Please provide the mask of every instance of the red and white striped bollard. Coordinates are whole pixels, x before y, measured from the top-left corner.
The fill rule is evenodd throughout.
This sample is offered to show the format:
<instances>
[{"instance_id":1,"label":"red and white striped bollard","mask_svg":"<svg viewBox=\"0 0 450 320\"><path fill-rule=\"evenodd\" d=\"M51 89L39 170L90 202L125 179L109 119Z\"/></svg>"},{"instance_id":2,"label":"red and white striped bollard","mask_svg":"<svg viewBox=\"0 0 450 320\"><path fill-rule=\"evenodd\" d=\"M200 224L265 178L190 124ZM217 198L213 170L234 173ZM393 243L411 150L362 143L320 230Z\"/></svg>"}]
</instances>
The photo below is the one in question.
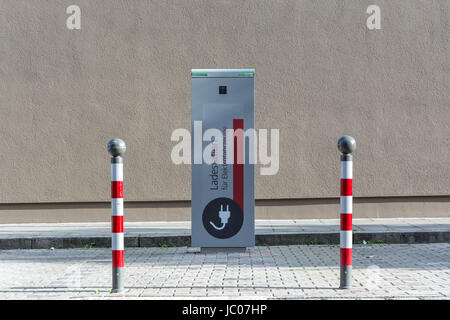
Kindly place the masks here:
<instances>
[{"instance_id":1,"label":"red and white striped bollard","mask_svg":"<svg viewBox=\"0 0 450 320\"><path fill-rule=\"evenodd\" d=\"M354 138L349 136L343 136L338 141L338 148L343 154L341 155L340 172L340 289L351 289L352 269L352 213L353 191L352 183L353 177L352 155L351 154L356 148L356 142Z\"/></svg>"},{"instance_id":2,"label":"red and white striped bollard","mask_svg":"<svg viewBox=\"0 0 450 320\"><path fill-rule=\"evenodd\" d=\"M123 216L123 160L122 156L126 150L126 146L123 140L115 138L108 142L108 152L112 155L111 162L111 213L112 249L112 293L118 293L124 291L124 239Z\"/></svg>"}]
</instances>

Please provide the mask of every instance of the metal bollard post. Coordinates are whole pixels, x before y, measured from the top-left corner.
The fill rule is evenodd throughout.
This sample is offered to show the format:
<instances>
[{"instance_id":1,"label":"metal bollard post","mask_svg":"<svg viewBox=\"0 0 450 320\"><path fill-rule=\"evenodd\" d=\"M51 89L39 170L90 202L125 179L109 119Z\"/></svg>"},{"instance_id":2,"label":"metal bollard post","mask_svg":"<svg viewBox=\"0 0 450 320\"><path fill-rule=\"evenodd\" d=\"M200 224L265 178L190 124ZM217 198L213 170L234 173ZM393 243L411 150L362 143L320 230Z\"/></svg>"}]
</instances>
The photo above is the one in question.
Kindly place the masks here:
<instances>
[{"instance_id":1,"label":"metal bollard post","mask_svg":"<svg viewBox=\"0 0 450 320\"><path fill-rule=\"evenodd\" d=\"M356 150L356 142L354 138L349 136L343 136L338 141L338 150L344 154L341 155L340 172L340 289L351 289L352 269L352 177L353 179L352 157L351 153Z\"/></svg>"},{"instance_id":2,"label":"metal bollard post","mask_svg":"<svg viewBox=\"0 0 450 320\"><path fill-rule=\"evenodd\" d=\"M124 291L124 245L123 212L123 161L122 156L126 150L125 142L116 138L109 141L108 146L108 152L112 155L111 162L111 210L112 251L112 292L116 293Z\"/></svg>"}]
</instances>

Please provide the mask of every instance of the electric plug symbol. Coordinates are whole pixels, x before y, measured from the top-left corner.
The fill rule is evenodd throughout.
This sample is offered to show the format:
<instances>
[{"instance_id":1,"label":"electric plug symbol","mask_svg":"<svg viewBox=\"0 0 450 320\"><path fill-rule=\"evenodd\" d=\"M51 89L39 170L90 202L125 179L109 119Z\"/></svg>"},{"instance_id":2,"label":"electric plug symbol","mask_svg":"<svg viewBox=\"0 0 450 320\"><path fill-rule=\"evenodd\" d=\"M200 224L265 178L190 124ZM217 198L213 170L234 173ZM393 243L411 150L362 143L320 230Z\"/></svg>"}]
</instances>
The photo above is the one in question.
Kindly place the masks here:
<instances>
[{"instance_id":1,"label":"electric plug symbol","mask_svg":"<svg viewBox=\"0 0 450 320\"><path fill-rule=\"evenodd\" d=\"M224 229L230 217L229 205L226 206L226 210L224 212L223 208L223 206L222 204L219 212L219 216L221 220L222 225L221 227L217 227L211 220L210 223L216 230L220 230Z\"/></svg>"},{"instance_id":2,"label":"electric plug symbol","mask_svg":"<svg viewBox=\"0 0 450 320\"><path fill-rule=\"evenodd\" d=\"M223 225L226 225L230 217L229 205L228 204L225 212L223 209L223 205L221 205L221 210L219 212L219 216Z\"/></svg>"}]
</instances>

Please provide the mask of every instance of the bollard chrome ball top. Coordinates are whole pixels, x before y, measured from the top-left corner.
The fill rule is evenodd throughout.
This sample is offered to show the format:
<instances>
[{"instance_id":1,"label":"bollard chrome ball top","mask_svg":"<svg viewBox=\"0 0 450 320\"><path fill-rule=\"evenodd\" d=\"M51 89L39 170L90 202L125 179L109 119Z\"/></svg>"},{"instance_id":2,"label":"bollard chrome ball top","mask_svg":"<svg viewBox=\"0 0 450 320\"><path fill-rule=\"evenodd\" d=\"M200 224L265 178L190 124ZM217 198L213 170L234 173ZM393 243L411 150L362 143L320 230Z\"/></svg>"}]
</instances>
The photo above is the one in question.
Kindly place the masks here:
<instances>
[{"instance_id":1,"label":"bollard chrome ball top","mask_svg":"<svg viewBox=\"0 0 450 320\"><path fill-rule=\"evenodd\" d=\"M121 156L125 153L126 149L126 146L124 141L118 138L113 138L115 139L109 140L107 148L108 148L108 152L114 157Z\"/></svg>"},{"instance_id":2,"label":"bollard chrome ball top","mask_svg":"<svg viewBox=\"0 0 450 320\"><path fill-rule=\"evenodd\" d=\"M339 151L345 154L350 154L355 151L356 147L356 142L354 138L350 136L343 136L338 140L338 144L337 144Z\"/></svg>"}]
</instances>

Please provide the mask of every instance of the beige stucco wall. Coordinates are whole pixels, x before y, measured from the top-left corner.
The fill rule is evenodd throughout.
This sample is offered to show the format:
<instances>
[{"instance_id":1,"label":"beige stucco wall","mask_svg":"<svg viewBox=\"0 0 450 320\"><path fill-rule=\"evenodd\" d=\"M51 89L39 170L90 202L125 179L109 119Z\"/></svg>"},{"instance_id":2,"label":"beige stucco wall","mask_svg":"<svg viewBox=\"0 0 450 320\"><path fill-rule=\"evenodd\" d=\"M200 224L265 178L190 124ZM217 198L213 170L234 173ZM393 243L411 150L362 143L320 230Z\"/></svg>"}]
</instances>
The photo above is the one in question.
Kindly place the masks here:
<instances>
[{"instance_id":1,"label":"beige stucco wall","mask_svg":"<svg viewBox=\"0 0 450 320\"><path fill-rule=\"evenodd\" d=\"M109 197L109 158L105 145L110 138L119 137L126 141L125 170L125 197L131 201L169 201L190 199L190 167L171 164L170 153L174 143L169 140L173 129L190 127L190 68L255 68L255 112L257 128L280 128L280 171L274 176L256 176L256 199L307 199L336 197L339 193L339 154L336 147L337 138L345 134L355 136L358 146L354 158L354 188L356 197L429 196L450 195L449 139L450 135L450 2L446 0L409 1L397 0L356 1L274 0L188 0L146 1L76 0L60 1L0 0L0 203L87 202L107 201ZM371 3L381 6L382 30L370 31L366 28L366 9ZM67 30L66 25L66 7L72 4L81 6L81 30Z\"/></svg>"}]
</instances>

